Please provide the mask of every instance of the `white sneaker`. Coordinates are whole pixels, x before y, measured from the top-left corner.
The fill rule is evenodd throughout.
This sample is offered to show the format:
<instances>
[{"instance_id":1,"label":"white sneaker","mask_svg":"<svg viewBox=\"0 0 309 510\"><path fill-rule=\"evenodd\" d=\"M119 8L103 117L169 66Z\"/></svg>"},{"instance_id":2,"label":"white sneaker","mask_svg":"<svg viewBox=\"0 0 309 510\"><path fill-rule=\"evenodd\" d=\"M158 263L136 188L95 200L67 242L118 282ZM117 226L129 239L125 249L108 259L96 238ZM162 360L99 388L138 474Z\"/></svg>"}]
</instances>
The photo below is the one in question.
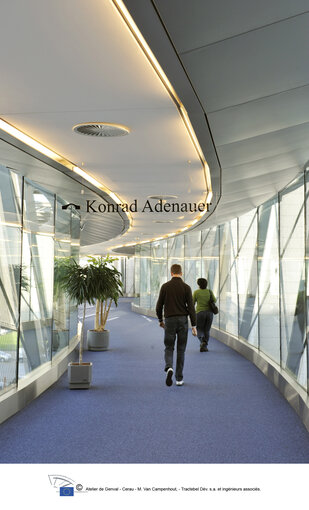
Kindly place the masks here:
<instances>
[{"instance_id":1,"label":"white sneaker","mask_svg":"<svg viewBox=\"0 0 309 510\"><path fill-rule=\"evenodd\" d=\"M176 385L178 386L182 386L184 383L184 381L182 380L180 381L176 381Z\"/></svg>"},{"instance_id":2,"label":"white sneaker","mask_svg":"<svg viewBox=\"0 0 309 510\"><path fill-rule=\"evenodd\" d=\"M173 370L174 369L170 368L167 371L166 380L166 384L167 386L171 386L173 383L172 379L173 375Z\"/></svg>"}]
</instances>

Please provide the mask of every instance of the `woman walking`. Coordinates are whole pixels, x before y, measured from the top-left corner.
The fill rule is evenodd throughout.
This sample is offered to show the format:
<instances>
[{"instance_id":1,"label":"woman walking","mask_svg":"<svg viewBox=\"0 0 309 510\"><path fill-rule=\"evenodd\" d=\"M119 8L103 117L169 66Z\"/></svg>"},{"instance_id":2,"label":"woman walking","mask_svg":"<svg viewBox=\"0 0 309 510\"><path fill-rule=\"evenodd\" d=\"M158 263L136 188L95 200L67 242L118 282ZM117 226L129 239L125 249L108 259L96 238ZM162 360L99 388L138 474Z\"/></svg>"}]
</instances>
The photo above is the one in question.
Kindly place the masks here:
<instances>
[{"instance_id":1,"label":"woman walking","mask_svg":"<svg viewBox=\"0 0 309 510\"><path fill-rule=\"evenodd\" d=\"M207 289L207 280L204 278L199 278L197 282L199 289L193 292L193 299L194 305L196 302L197 324L197 336L200 341L200 352L207 352L208 350L209 333L213 319L213 313L210 306L210 301L216 302L216 299L211 289Z\"/></svg>"}]
</instances>

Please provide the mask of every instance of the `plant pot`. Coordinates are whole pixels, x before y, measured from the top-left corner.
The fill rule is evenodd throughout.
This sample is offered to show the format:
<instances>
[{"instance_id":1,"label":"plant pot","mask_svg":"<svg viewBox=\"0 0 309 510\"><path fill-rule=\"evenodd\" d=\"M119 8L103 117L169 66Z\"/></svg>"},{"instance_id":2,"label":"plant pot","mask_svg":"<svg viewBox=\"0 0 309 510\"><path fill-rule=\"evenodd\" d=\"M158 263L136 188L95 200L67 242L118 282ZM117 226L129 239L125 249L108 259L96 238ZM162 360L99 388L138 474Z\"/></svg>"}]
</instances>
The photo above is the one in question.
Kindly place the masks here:
<instances>
[{"instance_id":1,"label":"plant pot","mask_svg":"<svg viewBox=\"0 0 309 510\"><path fill-rule=\"evenodd\" d=\"M108 349L109 347L109 332L108 330L100 331L92 330L88 330L87 334L88 346L88 350L93 351L104 351Z\"/></svg>"},{"instance_id":2,"label":"plant pot","mask_svg":"<svg viewBox=\"0 0 309 510\"><path fill-rule=\"evenodd\" d=\"M92 378L92 363L82 363L80 364L76 362L72 362L68 364L68 369L69 389L88 389L90 386Z\"/></svg>"}]
</instances>

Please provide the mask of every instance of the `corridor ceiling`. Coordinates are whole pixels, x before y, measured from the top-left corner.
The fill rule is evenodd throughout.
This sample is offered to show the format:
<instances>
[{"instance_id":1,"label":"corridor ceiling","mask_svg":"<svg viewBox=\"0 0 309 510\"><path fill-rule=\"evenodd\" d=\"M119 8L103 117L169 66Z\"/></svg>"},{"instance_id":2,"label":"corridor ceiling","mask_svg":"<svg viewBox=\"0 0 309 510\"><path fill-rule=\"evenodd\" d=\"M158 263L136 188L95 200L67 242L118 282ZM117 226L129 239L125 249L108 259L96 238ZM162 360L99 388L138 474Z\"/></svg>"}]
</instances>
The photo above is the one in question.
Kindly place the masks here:
<instances>
[{"instance_id":1,"label":"corridor ceiling","mask_svg":"<svg viewBox=\"0 0 309 510\"><path fill-rule=\"evenodd\" d=\"M309 72L308 59L309 37L309 0L155 0L142 2L127 0L126 3L141 28L150 45L158 44L153 30L154 20L158 17L188 77L207 117L222 171L222 197L215 213L205 221L210 225L217 224L241 214L262 203L281 189L301 171L309 158Z\"/></svg>"},{"instance_id":2,"label":"corridor ceiling","mask_svg":"<svg viewBox=\"0 0 309 510\"><path fill-rule=\"evenodd\" d=\"M197 202L205 198L205 181L199 158L174 104L110 0L4 0L1 4L1 55L0 117L84 169L127 203L137 199L142 205L150 195L177 195L177 202ZM210 213L205 215L203 227L217 224L246 212L271 197L299 173L309 159L309 77L308 58L309 36L309 0L125 0L125 4L187 110L210 170L215 194ZM155 223L150 214L134 213L132 226L125 234L109 241L113 232L101 239L105 242L82 248L85 252L102 253L116 245L138 242L182 229L192 221L194 214L158 215L154 219L173 223ZM118 138L91 139L72 132L72 127L79 122L112 122L126 125L131 129L130 135Z\"/></svg>"}]
</instances>

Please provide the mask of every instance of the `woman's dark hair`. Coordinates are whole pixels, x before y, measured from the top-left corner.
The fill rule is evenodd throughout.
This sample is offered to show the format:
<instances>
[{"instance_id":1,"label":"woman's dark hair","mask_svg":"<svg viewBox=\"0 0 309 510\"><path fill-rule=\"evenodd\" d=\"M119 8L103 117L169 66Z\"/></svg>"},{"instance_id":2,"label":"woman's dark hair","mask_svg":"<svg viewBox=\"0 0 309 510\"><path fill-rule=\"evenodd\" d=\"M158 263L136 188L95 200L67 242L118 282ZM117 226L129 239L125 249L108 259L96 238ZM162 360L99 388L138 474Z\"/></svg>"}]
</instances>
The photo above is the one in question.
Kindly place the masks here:
<instances>
[{"instance_id":1,"label":"woman's dark hair","mask_svg":"<svg viewBox=\"0 0 309 510\"><path fill-rule=\"evenodd\" d=\"M199 278L197 281L198 286L202 289L206 289L207 287L207 283L208 283L206 279L204 278Z\"/></svg>"}]
</instances>

